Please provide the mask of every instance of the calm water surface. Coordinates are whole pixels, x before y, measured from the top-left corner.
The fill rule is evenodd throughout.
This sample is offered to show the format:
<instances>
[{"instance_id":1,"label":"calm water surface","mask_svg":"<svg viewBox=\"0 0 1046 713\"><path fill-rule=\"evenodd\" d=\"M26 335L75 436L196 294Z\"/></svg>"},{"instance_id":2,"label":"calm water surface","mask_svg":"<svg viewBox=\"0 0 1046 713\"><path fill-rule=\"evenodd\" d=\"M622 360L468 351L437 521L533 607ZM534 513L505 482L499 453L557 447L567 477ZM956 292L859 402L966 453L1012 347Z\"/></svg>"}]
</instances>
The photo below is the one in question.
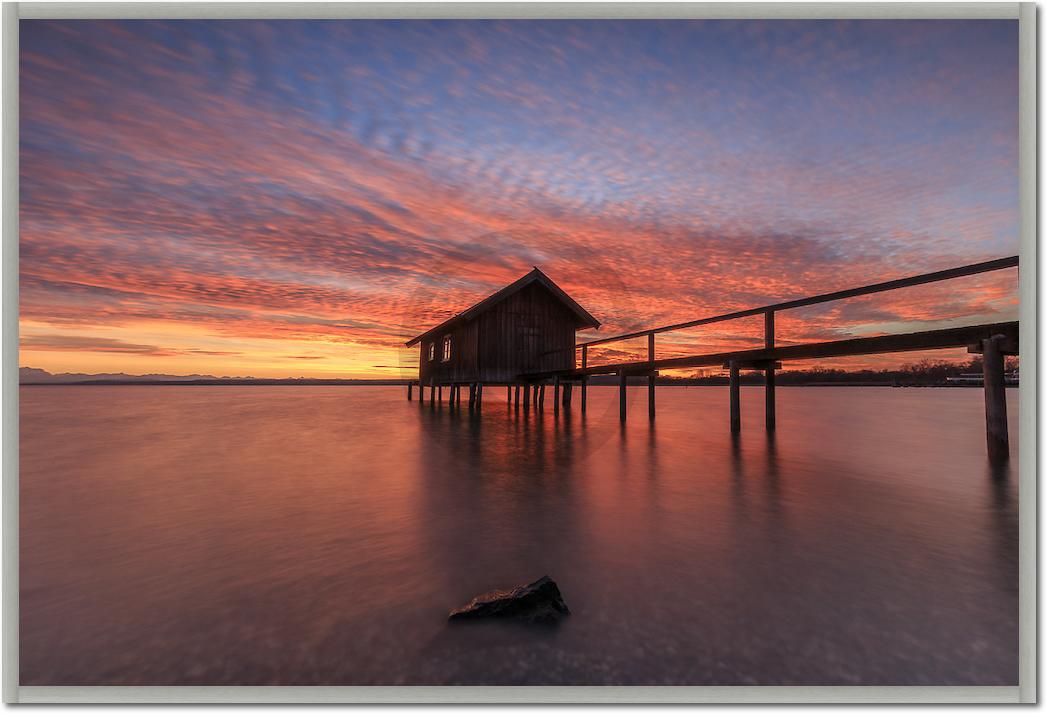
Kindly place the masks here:
<instances>
[{"instance_id":1,"label":"calm water surface","mask_svg":"<svg viewBox=\"0 0 1046 713\"><path fill-rule=\"evenodd\" d=\"M744 431L735 442L729 434L726 388L660 388L656 425L647 422L643 389L630 389L632 419L620 427L614 388L591 388L589 414L560 414L511 411L501 389L486 389L482 415L405 401L404 389L389 387L22 387L21 391L21 684L1017 684L1017 466L992 471L985 459L982 392L977 389L778 388L778 433L770 439L763 430L760 387L743 388ZM546 573L558 581L573 615L558 627L536 629L500 624L447 626L446 612L482 591L531 581ZM1011 425L1017 423L1017 391L1009 390Z\"/></svg>"}]
</instances>

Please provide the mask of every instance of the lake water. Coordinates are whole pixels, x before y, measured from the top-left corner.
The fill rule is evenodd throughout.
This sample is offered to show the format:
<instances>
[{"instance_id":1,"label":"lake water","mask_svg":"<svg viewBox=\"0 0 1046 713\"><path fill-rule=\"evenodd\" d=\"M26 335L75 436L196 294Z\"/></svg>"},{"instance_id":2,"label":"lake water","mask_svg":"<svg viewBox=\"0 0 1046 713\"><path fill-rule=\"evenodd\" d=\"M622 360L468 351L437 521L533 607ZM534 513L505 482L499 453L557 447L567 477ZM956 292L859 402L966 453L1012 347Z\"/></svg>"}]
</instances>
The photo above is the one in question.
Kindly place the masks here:
<instances>
[{"instance_id":1,"label":"lake water","mask_svg":"<svg viewBox=\"0 0 1046 713\"><path fill-rule=\"evenodd\" d=\"M979 389L778 388L778 434L769 439L762 425L762 388L742 388L743 432L735 441L729 431L726 387L660 388L656 423L647 420L644 388L630 389L631 417L623 428L617 418L616 388L591 387L588 414L560 413L510 410L502 388L486 388L481 415L406 399L399 387L315 387L52 386L21 388L21 684L104 684L1017 684L1017 391L1008 390L1013 465L993 470L985 460L983 395ZM558 627L445 623L447 611L486 590L529 582L547 573L557 581L573 614Z\"/></svg>"}]
</instances>

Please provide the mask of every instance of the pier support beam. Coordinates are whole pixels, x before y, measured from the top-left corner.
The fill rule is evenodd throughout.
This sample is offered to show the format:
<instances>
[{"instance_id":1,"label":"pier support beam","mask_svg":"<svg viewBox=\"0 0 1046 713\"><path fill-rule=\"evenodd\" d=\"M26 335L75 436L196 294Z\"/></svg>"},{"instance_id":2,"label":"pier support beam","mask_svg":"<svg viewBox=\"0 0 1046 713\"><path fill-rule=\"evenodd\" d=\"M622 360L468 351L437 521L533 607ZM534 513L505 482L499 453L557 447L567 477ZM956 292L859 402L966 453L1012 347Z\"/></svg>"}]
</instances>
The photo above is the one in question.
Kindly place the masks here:
<instances>
[{"instance_id":1,"label":"pier support beam","mask_svg":"<svg viewBox=\"0 0 1046 713\"><path fill-rule=\"evenodd\" d=\"M523 406L524 410L529 410L530 405L531 389L531 384L523 384Z\"/></svg>"},{"instance_id":2,"label":"pier support beam","mask_svg":"<svg viewBox=\"0 0 1046 713\"><path fill-rule=\"evenodd\" d=\"M982 341L982 365L984 380L984 391L988 455L990 460L998 462L1008 460L1009 456L1008 427L1006 405L1004 358L999 344L1006 338L1002 335L996 335Z\"/></svg>"},{"instance_id":3,"label":"pier support beam","mask_svg":"<svg viewBox=\"0 0 1046 713\"><path fill-rule=\"evenodd\" d=\"M565 409L569 411L572 401L572 391L573 383L568 382L563 385L563 405Z\"/></svg>"},{"instance_id":4,"label":"pier support beam","mask_svg":"<svg viewBox=\"0 0 1046 713\"><path fill-rule=\"evenodd\" d=\"M553 378L554 387L553 398L554 410L554 414L558 416L560 409L560 381L558 376Z\"/></svg>"},{"instance_id":5,"label":"pier support beam","mask_svg":"<svg viewBox=\"0 0 1046 713\"><path fill-rule=\"evenodd\" d=\"M480 408L482 404L483 386L483 382L477 382L476 387L476 409Z\"/></svg>"},{"instance_id":6,"label":"pier support beam","mask_svg":"<svg viewBox=\"0 0 1046 713\"><path fill-rule=\"evenodd\" d=\"M657 372L652 370L648 377L648 416L652 421L655 417L655 385ZM648 335L648 361L653 365L655 358L655 335L652 333Z\"/></svg>"},{"instance_id":7,"label":"pier support beam","mask_svg":"<svg viewBox=\"0 0 1046 713\"><path fill-rule=\"evenodd\" d=\"M513 405L518 408L520 401L520 386L517 382L514 389L514 394Z\"/></svg>"},{"instance_id":8,"label":"pier support beam","mask_svg":"<svg viewBox=\"0 0 1046 713\"><path fill-rule=\"evenodd\" d=\"M443 386L439 385L437 388L437 392L438 396L437 397L439 402L442 403L443 390Z\"/></svg>"},{"instance_id":9,"label":"pier support beam","mask_svg":"<svg viewBox=\"0 0 1046 713\"><path fill-rule=\"evenodd\" d=\"M407 400L410 401L412 400L413 396L412 392L413 388L413 382L408 382L407 387Z\"/></svg>"},{"instance_id":10,"label":"pier support beam","mask_svg":"<svg viewBox=\"0 0 1046 713\"><path fill-rule=\"evenodd\" d=\"M539 410L543 411L545 398L545 384L543 383L538 386L538 406Z\"/></svg>"},{"instance_id":11,"label":"pier support beam","mask_svg":"<svg viewBox=\"0 0 1046 713\"><path fill-rule=\"evenodd\" d=\"M619 371L619 417L622 422L626 421L627 411L627 374L623 371Z\"/></svg>"},{"instance_id":12,"label":"pier support beam","mask_svg":"<svg viewBox=\"0 0 1046 713\"><path fill-rule=\"evenodd\" d=\"M739 432L741 427L740 404L740 379L739 364L736 360L729 363L729 386L730 408L730 427L732 432Z\"/></svg>"},{"instance_id":13,"label":"pier support beam","mask_svg":"<svg viewBox=\"0 0 1046 713\"><path fill-rule=\"evenodd\" d=\"M587 387L588 375L581 376L581 413L585 415L587 408ZM588 348L587 345L582 347L582 368L583 370L587 368L587 356Z\"/></svg>"},{"instance_id":14,"label":"pier support beam","mask_svg":"<svg viewBox=\"0 0 1046 713\"><path fill-rule=\"evenodd\" d=\"M768 431L772 431L776 429L776 407L775 384L775 369L773 363L765 369L765 426Z\"/></svg>"},{"instance_id":15,"label":"pier support beam","mask_svg":"<svg viewBox=\"0 0 1046 713\"><path fill-rule=\"evenodd\" d=\"M771 361L765 369L765 426L768 431L776 430L775 362ZM766 349L773 349L775 345L775 312L771 310L764 314L764 345Z\"/></svg>"},{"instance_id":16,"label":"pier support beam","mask_svg":"<svg viewBox=\"0 0 1046 713\"><path fill-rule=\"evenodd\" d=\"M419 379L418 384L419 400L419 404L424 404L425 398L425 388L423 383Z\"/></svg>"}]
</instances>

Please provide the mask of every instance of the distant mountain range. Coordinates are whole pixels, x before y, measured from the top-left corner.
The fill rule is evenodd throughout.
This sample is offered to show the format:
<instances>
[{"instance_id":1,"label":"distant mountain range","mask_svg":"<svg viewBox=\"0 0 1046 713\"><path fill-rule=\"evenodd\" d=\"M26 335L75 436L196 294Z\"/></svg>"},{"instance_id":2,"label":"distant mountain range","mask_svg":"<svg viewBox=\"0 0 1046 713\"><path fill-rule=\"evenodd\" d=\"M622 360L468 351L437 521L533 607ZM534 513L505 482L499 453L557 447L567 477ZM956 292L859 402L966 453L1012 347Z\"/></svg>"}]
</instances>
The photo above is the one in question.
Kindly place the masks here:
<instances>
[{"instance_id":1,"label":"distant mountain range","mask_svg":"<svg viewBox=\"0 0 1046 713\"><path fill-rule=\"evenodd\" d=\"M207 385L277 385L288 384L311 385L349 385L356 384L379 385L396 385L405 384L407 380L389 379L368 380L364 379L312 378L284 378L220 377L199 374L185 375L154 374L136 375L121 373L88 374L82 373L65 373L53 374L45 370L31 367L19 367L19 383L25 385L68 384L180 384Z\"/></svg>"},{"instance_id":2,"label":"distant mountain range","mask_svg":"<svg viewBox=\"0 0 1046 713\"><path fill-rule=\"evenodd\" d=\"M173 382L207 380L215 380L219 378L212 375L200 375L196 374L183 376L162 374L132 375L123 373L90 374L80 373L65 373L53 374L45 370L31 367L20 367L19 372L19 380L21 384L58 383L77 383L99 381L126 381L130 382L147 381L169 381Z\"/></svg>"}]
</instances>

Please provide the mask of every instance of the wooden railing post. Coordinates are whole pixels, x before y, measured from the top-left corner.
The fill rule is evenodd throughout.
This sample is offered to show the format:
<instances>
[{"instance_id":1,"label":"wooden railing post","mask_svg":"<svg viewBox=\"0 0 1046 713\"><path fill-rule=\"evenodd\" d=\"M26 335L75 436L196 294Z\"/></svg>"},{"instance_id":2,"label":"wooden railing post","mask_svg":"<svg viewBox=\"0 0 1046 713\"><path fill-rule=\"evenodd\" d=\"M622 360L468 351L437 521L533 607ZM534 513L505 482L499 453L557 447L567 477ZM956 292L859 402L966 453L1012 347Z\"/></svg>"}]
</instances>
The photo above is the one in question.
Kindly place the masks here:
<instances>
[{"instance_id":1,"label":"wooden railing post","mask_svg":"<svg viewBox=\"0 0 1046 713\"><path fill-rule=\"evenodd\" d=\"M648 335L648 360L651 365L651 371L648 377L648 414L650 419L654 419L655 415L655 391L656 373L653 369L653 364L655 360L655 336L653 332Z\"/></svg>"},{"instance_id":2,"label":"wooden railing post","mask_svg":"<svg viewBox=\"0 0 1046 713\"><path fill-rule=\"evenodd\" d=\"M765 424L767 430L776 430L775 367L775 362L772 357L765 370ZM769 350L775 347L775 312L771 310L765 313L765 347Z\"/></svg>"},{"instance_id":3,"label":"wooden railing post","mask_svg":"<svg viewBox=\"0 0 1046 713\"><path fill-rule=\"evenodd\" d=\"M587 386L588 376L583 373L581 380L581 412L582 414L586 413L587 407ZM584 371L587 367L587 358L588 346L582 346L582 370Z\"/></svg>"}]
</instances>

